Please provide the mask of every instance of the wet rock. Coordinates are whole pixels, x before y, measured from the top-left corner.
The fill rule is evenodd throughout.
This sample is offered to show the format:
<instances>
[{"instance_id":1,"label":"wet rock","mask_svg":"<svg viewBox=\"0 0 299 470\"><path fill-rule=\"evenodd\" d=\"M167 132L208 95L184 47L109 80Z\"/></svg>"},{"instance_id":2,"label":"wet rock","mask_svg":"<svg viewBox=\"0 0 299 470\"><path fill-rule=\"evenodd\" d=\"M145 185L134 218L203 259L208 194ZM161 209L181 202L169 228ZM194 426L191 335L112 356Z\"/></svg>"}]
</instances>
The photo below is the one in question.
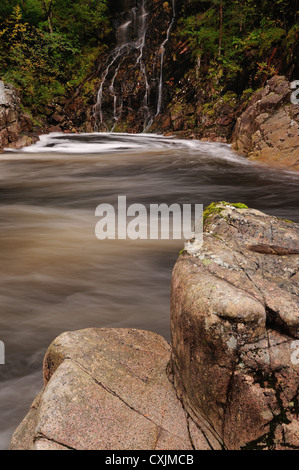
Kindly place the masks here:
<instances>
[{"instance_id":1,"label":"wet rock","mask_svg":"<svg viewBox=\"0 0 299 470\"><path fill-rule=\"evenodd\" d=\"M47 130L48 130L49 133L51 133L54 132L52 133L58 132L58 133L62 132L62 128L60 126L56 126L52 125L53 126L49 126Z\"/></svg>"},{"instance_id":2,"label":"wet rock","mask_svg":"<svg viewBox=\"0 0 299 470\"><path fill-rule=\"evenodd\" d=\"M246 155L251 159L260 161L278 167L287 167L293 170L299 170L299 157L298 153L299 141L299 105L291 103L291 84L283 77L275 76L267 82L266 87L256 92L253 96L246 111L238 118L233 137L233 148L238 151Z\"/></svg>"},{"instance_id":3,"label":"wet rock","mask_svg":"<svg viewBox=\"0 0 299 470\"><path fill-rule=\"evenodd\" d=\"M52 119L57 123L63 123L66 119L67 118L63 115L59 114L57 112L52 115Z\"/></svg>"},{"instance_id":4,"label":"wet rock","mask_svg":"<svg viewBox=\"0 0 299 470\"><path fill-rule=\"evenodd\" d=\"M299 378L299 365L292 358L294 343L299 336L298 270L299 264L299 226L241 206L236 207L224 204L213 205L205 212L204 241L202 247L191 242L175 264L172 281L171 312L172 352L171 371L176 389L184 407L206 437L213 448L242 449L284 449L299 448L298 394Z\"/></svg>"},{"instance_id":5,"label":"wet rock","mask_svg":"<svg viewBox=\"0 0 299 470\"><path fill-rule=\"evenodd\" d=\"M33 143L39 139L33 132L33 126L29 116L22 112L20 99L16 89L12 86L4 83L0 80L0 152L4 147L20 148Z\"/></svg>"},{"instance_id":6,"label":"wet rock","mask_svg":"<svg viewBox=\"0 0 299 470\"><path fill-rule=\"evenodd\" d=\"M51 450L77 449L81 450L160 449L192 449L186 415L172 385L167 378L166 369L169 360L170 348L164 339L154 333L136 330L118 329L92 329L75 332L64 333L53 342L46 355L44 362L45 388L33 404L29 413L14 434L11 444L11 449ZM205 440L202 446L208 446ZM200 436L196 437L200 444Z\"/></svg>"}]
</instances>

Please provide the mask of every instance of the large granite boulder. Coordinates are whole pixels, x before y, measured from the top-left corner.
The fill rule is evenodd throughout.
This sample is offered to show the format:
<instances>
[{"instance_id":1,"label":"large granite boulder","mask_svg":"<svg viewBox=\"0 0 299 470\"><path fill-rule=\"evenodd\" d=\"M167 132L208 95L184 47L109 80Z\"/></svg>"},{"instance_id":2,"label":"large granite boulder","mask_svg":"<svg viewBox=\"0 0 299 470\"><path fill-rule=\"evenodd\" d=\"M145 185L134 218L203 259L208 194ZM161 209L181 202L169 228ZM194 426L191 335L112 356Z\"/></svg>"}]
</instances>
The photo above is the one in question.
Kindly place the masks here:
<instances>
[{"instance_id":1,"label":"large granite boulder","mask_svg":"<svg viewBox=\"0 0 299 470\"><path fill-rule=\"evenodd\" d=\"M21 110L21 102L17 91L11 84L5 84L0 79L0 150L7 147L20 148L27 145L30 145L39 139L33 132L33 126L30 117Z\"/></svg>"},{"instance_id":2,"label":"large granite boulder","mask_svg":"<svg viewBox=\"0 0 299 470\"><path fill-rule=\"evenodd\" d=\"M167 378L166 370L170 355L170 348L167 342L157 334L145 331L124 329L89 329L75 332L64 333L53 342L46 355L44 362L44 373L45 387L33 404L29 413L14 434L10 448L14 450L63 450L67 449L88 450L157 450L161 449L174 450L178 449L189 450L194 447L190 439L191 433L201 449L209 446L195 425L187 417L172 385Z\"/></svg>"},{"instance_id":3,"label":"large granite boulder","mask_svg":"<svg viewBox=\"0 0 299 470\"><path fill-rule=\"evenodd\" d=\"M299 382L299 362L295 353L299 348L299 309L298 299L299 289L299 225L281 220L245 207L244 205L212 204L204 213L204 239L202 247L191 242L179 258L174 269L172 283L171 314L172 352L170 373L179 397L182 401L185 409L202 431L214 449L286 449L299 448L298 394Z\"/></svg>"},{"instance_id":4,"label":"large granite boulder","mask_svg":"<svg viewBox=\"0 0 299 470\"><path fill-rule=\"evenodd\" d=\"M238 118L235 128L232 140L234 149L254 160L279 167L287 167L293 170L299 170L299 158L298 154L299 138L299 104L292 103L291 96L294 90L291 89L291 84L283 77L275 76L267 82L266 87L256 92L253 96L246 111Z\"/></svg>"}]
</instances>

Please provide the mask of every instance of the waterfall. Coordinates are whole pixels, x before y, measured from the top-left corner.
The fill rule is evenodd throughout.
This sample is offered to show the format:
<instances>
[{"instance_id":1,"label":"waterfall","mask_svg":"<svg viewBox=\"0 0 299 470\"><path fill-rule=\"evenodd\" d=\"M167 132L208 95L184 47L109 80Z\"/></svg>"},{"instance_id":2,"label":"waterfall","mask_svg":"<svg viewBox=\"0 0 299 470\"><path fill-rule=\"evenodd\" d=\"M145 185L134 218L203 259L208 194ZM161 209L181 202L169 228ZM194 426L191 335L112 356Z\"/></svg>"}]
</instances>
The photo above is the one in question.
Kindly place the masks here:
<instances>
[{"instance_id":1,"label":"waterfall","mask_svg":"<svg viewBox=\"0 0 299 470\"><path fill-rule=\"evenodd\" d=\"M165 52L165 47L169 40L171 31L175 20L176 15L175 4L175 0L172 0L172 4L173 14L170 24L167 31L166 37L162 44L161 45L160 50L161 58L160 71L160 75L158 91L158 99L156 115L157 116L160 114L161 110L162 103L163 85L163 71Z\"/></svg>"},{"instance_id":2,"label":"waterfall","mask_svg":"<svg viewBox=\"0 0 299 470\"><path fill-rule=\"evenodd\" d=\"M160 36L153 41L151 35L148 31L150 21L154 22L148 10L147 0L126 0L125 9L119 16L116 32L116 46L108 57L106 68L102 71L100 84L94 109L95 130L114 131L117 125L125 120L127 115L134 112L136 121L145 131L153 123L153 118L161 112L163 88L163 69L165 53L165 47L170 38L170 34L175 20L175 0L172 0L172 17L167 29L166 36L161 43L161 30L154 25L155 35L157 30ZM158 71L158 75L150 71L149 58L158 56L151 49L158 50L160 67ZM169 21L164 11L163 21Z\"/></svg>"}]
</instances>

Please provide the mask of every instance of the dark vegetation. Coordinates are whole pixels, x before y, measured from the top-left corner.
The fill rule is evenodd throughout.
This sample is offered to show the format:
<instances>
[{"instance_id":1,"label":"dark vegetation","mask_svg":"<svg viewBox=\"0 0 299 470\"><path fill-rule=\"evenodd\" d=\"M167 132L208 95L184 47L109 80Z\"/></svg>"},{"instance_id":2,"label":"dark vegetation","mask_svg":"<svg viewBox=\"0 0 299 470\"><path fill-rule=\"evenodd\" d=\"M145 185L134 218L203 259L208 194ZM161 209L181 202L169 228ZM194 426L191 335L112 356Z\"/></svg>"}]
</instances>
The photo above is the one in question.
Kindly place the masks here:
<instances>
[{"instance_id":1,"label":"dark vegetation","mask_svg":"<svg viewBox=\"0 0 299 470\"><path fill-rule=\"evenodd\" d=\"M266 80L277 74L286 74L290 80L299 77L299 0L186 0L181 2L182 6L182 13L179 22L179 34L182 40L182 47L191 51L194 66L200 67L203 75L228 88L233 88L237 92L243 91L247 88L257 88L263 86Z\"/></svg>"},{"instance_id":2,"label":"dark vegetation","mask_svg":"<svg viewBox=\"0 0 299 470\"><path fill-rule=\"evenodd\" d=\"M94 65L96 59L107 47L108 38L111 30L107 0L1 0L0 7L0 78L15 85L21 92L23 102L33 115L43 115L46 111L47 105L54 100L62 99L74 90L90 72Z\"/></svg>"}]
</instances>

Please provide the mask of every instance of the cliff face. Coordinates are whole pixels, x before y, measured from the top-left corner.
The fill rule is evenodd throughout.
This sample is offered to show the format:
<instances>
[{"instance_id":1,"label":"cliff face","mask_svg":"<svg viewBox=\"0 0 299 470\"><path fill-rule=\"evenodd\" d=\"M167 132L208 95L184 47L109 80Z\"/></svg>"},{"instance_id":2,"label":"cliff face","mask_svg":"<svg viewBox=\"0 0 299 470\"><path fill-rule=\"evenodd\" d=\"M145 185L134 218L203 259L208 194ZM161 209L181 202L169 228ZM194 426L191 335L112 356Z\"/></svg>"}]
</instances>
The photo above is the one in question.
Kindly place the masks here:
<instances>
[{"instance_id":1,"label":"cliff face","mask_svg":"<svg viewBox=\"0 0 299 470\"><path fill-rule=\"evenodd\" d=\"M17 149L35 142L38 138L33 132L33 127L32 122L29 116L22 112L21 107L21 102L17 90L12 86L4 83L0 80L0 150L6 147L15 148Z\"/></svg>"},{"instance_id":2,"label":"cliff face","mask_svg":"<svg viewBox=\"0 0 299 470\"><path fill-rule=\"evenodd\" d=\"M250 159L259 161L279 167L288 167L293 170L299 170L299 104L292 103L291 98L292 89L289 82L283 77L276 76L267 82L266 87L256 92L253 96L245 112L238 118L232 140L234 149L248 156Z\"/></svg>"},{"instance_id":3,"label":"cliff face","mask_svg":"<svg viewBox=\"0 0 299 470\"><path fill-rule=\"evenodd\" d=\"M65 333L56 339L47 351L44 362L45 387L33 404L29 413L14 434L10 449L51 450L77 449L84 450L137 450L278 449L299 449L298 393L299 379L298 341L299 335L299 226L241 206L222 203L210 207L205 213L204 241L203 247L190 243L178 259L172 276L171 316L172 348L156 333L124 329L94 329Z\"/></svg>"}]
</instances>

